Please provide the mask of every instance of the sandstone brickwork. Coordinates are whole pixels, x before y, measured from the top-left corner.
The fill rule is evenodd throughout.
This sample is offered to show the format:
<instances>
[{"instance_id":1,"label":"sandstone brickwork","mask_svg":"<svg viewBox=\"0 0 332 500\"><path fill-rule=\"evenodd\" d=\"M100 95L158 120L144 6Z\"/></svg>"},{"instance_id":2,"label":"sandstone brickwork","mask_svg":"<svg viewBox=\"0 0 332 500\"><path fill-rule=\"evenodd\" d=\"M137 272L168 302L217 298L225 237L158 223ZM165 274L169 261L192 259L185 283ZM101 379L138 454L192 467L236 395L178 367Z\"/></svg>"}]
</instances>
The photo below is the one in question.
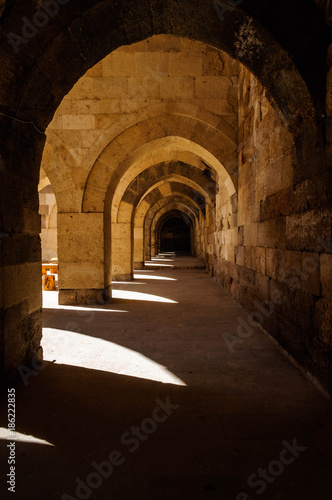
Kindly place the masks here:
<instances>
[{"instance_id":1,"label":"sandstone brickwork","mask_svg":"<svg viewBox=\"0 0 332 500\"><path fill-rule=\"evenodd\" d=\"M58 252L60 303L67 304L110 301L112 280L132 278L134 269L159 251L162 225L172 213L182 213L191 228L191 251L205 263L209 272L250 313L263 303L274 303L273 313L264 315L264 326L301 364L331 390L331 104L331 50L327 43L328 7L323 3L263 2L259 10L245 1L222 16L211 2L169 2L86 0L61 5L61 12L18 46L9 33L22 33L22 18L35 20L35 3L18 2L1 5L1 26L0 129L4 144L0 153L1 227L1 364L3 374L13 373L19 363L31 360L39 351L41 336L41 261ZM281 22L277 15L283 5L289 7L291 15Z\"/></svg>"}]
</instances>

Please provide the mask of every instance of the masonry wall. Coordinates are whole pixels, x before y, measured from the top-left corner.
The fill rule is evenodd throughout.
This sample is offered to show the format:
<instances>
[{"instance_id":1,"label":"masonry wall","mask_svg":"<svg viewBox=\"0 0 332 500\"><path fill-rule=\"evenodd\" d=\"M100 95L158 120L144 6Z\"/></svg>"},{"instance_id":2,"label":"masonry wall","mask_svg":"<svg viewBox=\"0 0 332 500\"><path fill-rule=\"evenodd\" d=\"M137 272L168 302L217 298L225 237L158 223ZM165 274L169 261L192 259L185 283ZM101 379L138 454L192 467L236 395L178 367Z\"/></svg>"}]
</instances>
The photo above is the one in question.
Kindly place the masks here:
<instances>
[{"instance_id":1,"label":"masonry wall","mask_svg":"<svg viewBox=\"0 0 332 500\"><path fill-rule=\"evenodd\" d=\"M75 285L88 293L95 287L108 287L112 279L130 278L132 272L131 257L132 247L130 218L116 224L115 208L121 200L115 191L128 183L124 178L126 159L139 155L140 148L147 147L147 155L132 170L154 165L163 146L162 161L176 159L195 164L202 172L206 167L199 158L199 147L203 147L221 161L235 156L237 123L237 87L239 64L228 55L202 43L177 37L160 35L130 46L121 47L100 61L81 78L63 100L47 130L47 142L41 166L49 178L55 191L58 209L59 285L61 300L73 300L85 292L74 292L73 279L70 262L74 265ZM85 219L81 212L93 212L104 218L104 226L99 225L100 234L93 233L94 238L85 238L86 252L81 256L79 247L69 243L69 237L76 241L80 239L79 226L83 227ZM206 227L204 223L196 236L198 256L205 262L213 260L213 238L206 244ZM158 149L155 142L166 137L184 137L188 151L171 153L171 145L166 143ZM62 221L73 217L82 221L71 227L71 234L61 228ZM106 235L109 224L105 223L110 208L112 215L112 236ZM214 226L215 215L211 209L205 218L210 227ZM105 255L103 260L95 247L101 242L105 243ZM111 273L106 270L104 284L100 278L100 265L111 269ZM87 277L93 275L98 276L91 284ZM105 194L109 183L114 192ZM217 136L223 138L223 142L216 140ZM163 191L169 190L169 182ZM184 175L183 191L186 182Z\"/></svg>"},{"instance_id":2,"label":"masonry wall","mask_svg":"<svg viewBox=\"0 0 332 500\"><path fill-rule=\"evenodd\" d=\"M29 134L18 122L14 124L1 116L0 123L0 131L3 141L0 163L0 209L1 213L0 248L1 267L0 280L0 372L7 374L19 375L15 368L24 361L39 360L42 354L42 350L40 346L42 321L41 300L41 270L40 231L40 216L38 212L38 193L36 189L38 182L38 174L31 166L40 162L44 140L43 135L34 131ZM21 144L19 149L16 144Z\"/></svg>"},{"instance_id":3,"label":"masonry wall","mask_svg":"<svg viewBox=\"0 0 332 500\"><path fill-rule=\"evenodd\" d=\"M41 235L42 261L47 263L51 261L51 259L57 259L57 208L55 195L52 187L50 184L44 187L39 193L39 213L41 216Z\"/></svg>"},{"instance_id":4,"label":"masonry wall","mask_svg":"<svg viewBox=\"0 0 332 500\"><path fill-rule=\"evenodd\" d=\"M242 67L240 77L239 100L239 178L238 201L235 196L225 212L219 209L218 226L215 236L216 244L215 256L218 263L217 278L225 289L251 313L249 326L258 321L271 334L306 368L328 386L332 355L331 303L332 295L331 216L328 173L321 142L318 136L312 123L304 123L299 135L295 139L268 102L262 88L251 74Z\"/></svg>"}]
</instances>

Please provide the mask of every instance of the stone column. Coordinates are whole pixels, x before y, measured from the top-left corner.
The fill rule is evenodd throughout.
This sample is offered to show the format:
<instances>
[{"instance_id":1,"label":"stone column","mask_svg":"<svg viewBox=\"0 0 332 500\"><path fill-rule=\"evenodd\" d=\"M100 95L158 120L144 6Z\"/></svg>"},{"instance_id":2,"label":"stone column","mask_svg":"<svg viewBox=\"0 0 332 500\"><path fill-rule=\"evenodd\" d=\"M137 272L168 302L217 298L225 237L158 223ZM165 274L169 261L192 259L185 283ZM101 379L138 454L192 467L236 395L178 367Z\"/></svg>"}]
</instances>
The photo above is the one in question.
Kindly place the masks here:
<instances>
[{"instance_id":1,"label":"stone column","mask_svg":"<svg viewBox=\"0 0 332 500\"><path fill-rule=\"evenodd\" d=\"M59 273L59 304L65 304L98 303L105 303L109 302L111 297L109 289L105 289L104 248L104 238L103 213L58 213L58 251Z\"/></svg>"},{"instance_id":2,"label":"stone column","mask_svg":"<svg viewBox=\"0 0 332 500\"><path fill-rule=\"evenodd\" d=\"M0 322L0 370L1 380L9 376L20 377L16 367L24 363L29 363L33 360L40 361L42 356L40 345L42 334L42 308L41 272L40 217L38 213L39 205L38 194L39 166L45 139L44 134L37 131L31 125L0 117L0 132L2 139L2 145L0 157Z\"/></svg>"},{"instance_id":3,"label":"stone column","mask_svg":"<svg viewBox=\"0 0 332 500\"><path fill-rule=\"evenodd\" d=\"M134 228L134 269L140 270L143 269L144 265L144 232L142 227L137 227L139 228Z\"/></svg>"},{"instance_id":4,"label":"stone column","mask_svg":"<svg viewBox=\"0 0 332 500\"><path fill-rule=\"evenodd\" d=\"M112 252L112 279L116 281L124 281L133 279L133 253L132 230L130 221L125 223L113 223L112 226L111 236Z\"/></svg>"}]
</instances>

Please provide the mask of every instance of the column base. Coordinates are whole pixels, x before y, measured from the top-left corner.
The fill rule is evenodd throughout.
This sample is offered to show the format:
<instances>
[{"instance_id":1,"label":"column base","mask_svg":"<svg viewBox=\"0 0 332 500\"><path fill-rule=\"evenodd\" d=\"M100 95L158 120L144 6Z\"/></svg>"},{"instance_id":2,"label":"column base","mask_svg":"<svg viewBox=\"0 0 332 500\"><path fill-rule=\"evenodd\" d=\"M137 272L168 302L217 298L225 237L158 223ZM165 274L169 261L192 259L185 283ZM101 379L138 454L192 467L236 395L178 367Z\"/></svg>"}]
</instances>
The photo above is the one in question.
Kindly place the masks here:
<instances>
[{"instance_id":1,"label":"column base","mask_svg":"<svg viewBox=\"0 0 332 500\"><path fill-rule=\"evenodd\" d=\"M118 274L114 276L112 276L112 280L115 281L132 281L134 278L132 273L128 274Z\"/></svg>"},{"instance_id":2,"label":"column base","mask_svg":"<svg viewBox=\"0 0 332 500\"><path fill-rule=\"evenodd\" d=\"M59 305L75 305L84 304L89 305L98 304L104 305L109 304L112 300L112 294L111 287L108 287L104 289L59 289Z\"/></svg>"}]
</instances>

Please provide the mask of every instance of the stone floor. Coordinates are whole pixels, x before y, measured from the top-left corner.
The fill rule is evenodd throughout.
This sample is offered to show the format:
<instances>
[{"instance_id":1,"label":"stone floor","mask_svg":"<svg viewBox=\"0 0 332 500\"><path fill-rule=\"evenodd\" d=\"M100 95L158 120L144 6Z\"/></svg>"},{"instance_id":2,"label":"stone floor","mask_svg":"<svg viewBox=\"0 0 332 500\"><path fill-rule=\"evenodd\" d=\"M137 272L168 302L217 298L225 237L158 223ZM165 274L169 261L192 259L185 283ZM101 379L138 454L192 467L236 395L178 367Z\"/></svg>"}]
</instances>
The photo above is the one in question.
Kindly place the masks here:
<instances>
[{"instance_id":1,"label":"stone floor","mask_svg":"<svg viewBox=\"0 0 332 500\"><path fill-rule=\"evenodd\" d=\"M144 267L146 269L161 269L165 268L178 269L204 269L205 267L199 259L192 257L188 255L177 255L172 252L168 252L164 253L161 253L154 257L152 257L151 261L146 261Z\"/></svg>"},{"instance_id":2,"label":"stone floor","mask_svg":"<svg viewBox=\"0 0 332 500\"><path fill-rule=\"evenodd\" d=\"M325 500L332 497L332 405L288 359L268 336L258 328L240 342L237 334L240 318L245 321L248 316L203 270L146 269L135 273L135 282L114 283L114 298L108 306L74 307L57 306L57 292L44 292L44 338L45 364L32 374L22 374L23 379L16 389L16 417L17 489L14 496L1 485L1 498L24 500L71 500L75 499L116 500L246 500L250 499ZM1 416L2 425L6 426L6 409L3 404ZM6 462L7 449L1 446L2 465ZM8 437L3 428L2 438Z\"/></svg>"}]
</instances>

